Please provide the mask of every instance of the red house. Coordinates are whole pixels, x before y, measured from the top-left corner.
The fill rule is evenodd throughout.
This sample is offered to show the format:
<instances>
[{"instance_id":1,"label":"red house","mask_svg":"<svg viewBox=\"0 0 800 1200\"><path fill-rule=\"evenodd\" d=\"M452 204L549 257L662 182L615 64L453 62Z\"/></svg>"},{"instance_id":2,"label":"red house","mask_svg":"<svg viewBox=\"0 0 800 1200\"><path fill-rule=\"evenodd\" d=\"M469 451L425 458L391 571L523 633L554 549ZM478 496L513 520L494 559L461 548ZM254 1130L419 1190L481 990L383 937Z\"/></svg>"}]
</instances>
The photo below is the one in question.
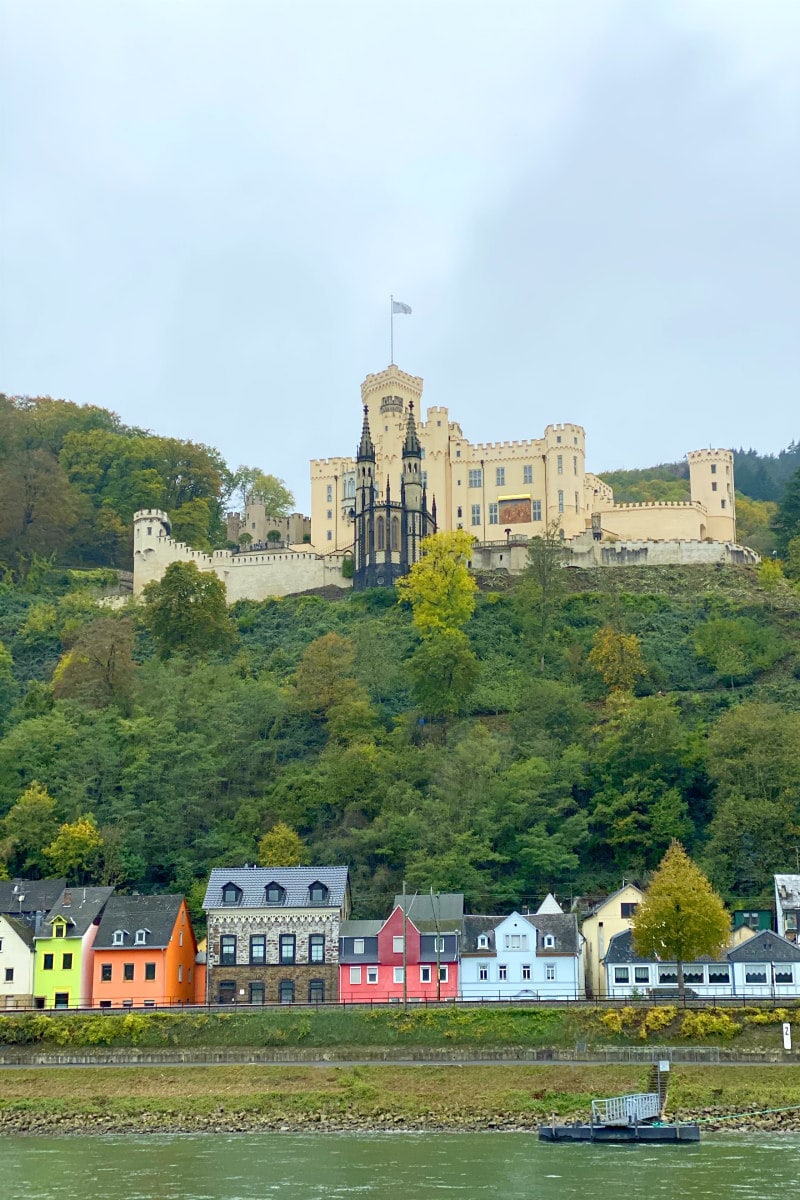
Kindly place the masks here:
<instances>
[{"instance_id":1,"label":"red house","mask_svg":"<svg viewBox=\"0 0 800 1200\"><path fill-rule=\"evenodd\" d=\"M463 894L445 894L434 896L397 896L391 913L386 921L345 921L340 925L339 995L340 1001L354 1003L446 1000L458 997L459 943L463 921Z\"/></svg>"}]
</instances>

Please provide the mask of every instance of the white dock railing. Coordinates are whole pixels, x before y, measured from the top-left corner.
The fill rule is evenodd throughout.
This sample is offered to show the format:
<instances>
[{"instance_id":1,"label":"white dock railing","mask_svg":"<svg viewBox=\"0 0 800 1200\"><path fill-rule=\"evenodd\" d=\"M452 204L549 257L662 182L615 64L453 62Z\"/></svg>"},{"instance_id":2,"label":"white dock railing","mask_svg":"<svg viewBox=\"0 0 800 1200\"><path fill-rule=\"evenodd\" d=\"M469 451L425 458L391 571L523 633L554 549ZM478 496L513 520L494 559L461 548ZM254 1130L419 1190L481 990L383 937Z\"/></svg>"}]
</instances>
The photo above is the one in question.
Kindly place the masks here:
<instances>
[{"instance_id":1,"label":"white dock railing","mask_svg":"<svg viewBox=\"0 0 800 1200\"><path fill-rule=\"evenodd\" d=\"M624 1126L655 1119L659 1117L661 1110L659 1093L642 1093L592 1101L592 1124L611 1126Z\"/></svg>"}]
</instances>

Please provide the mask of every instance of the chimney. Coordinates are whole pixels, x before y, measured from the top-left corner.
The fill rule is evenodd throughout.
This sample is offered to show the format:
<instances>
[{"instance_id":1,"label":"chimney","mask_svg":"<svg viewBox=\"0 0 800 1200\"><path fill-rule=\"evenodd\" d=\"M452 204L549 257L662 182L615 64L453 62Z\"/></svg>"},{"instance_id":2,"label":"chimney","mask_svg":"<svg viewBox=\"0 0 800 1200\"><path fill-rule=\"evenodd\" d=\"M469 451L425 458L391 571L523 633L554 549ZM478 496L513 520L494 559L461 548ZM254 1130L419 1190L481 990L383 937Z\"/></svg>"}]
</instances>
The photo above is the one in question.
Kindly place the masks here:
<instances>
[{"instance_id":1,"label":"chimney","mask_svg":"<svg viewBox=\"0 0 800 1200\"><path fill-rule=\"evenodd\" d=\"M67 907L71 906L71 890L65 890L63 900L63 907Z\"/></svg>"}]
</instances>

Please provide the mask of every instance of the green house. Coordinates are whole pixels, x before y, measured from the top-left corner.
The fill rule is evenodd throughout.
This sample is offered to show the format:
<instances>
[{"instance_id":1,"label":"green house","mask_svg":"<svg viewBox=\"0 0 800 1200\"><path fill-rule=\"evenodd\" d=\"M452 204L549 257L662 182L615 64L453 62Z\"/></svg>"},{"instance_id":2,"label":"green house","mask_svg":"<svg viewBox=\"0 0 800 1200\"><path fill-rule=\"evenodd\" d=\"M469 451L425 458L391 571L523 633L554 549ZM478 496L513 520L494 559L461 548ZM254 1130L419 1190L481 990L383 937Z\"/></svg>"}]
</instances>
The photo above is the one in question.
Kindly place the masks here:
<instances>
[{"instance_id":1,"label":"green house","mask_svg":"<svg viewBox=\"0 0 800 1200\"><path fill-rule=\"evenodd\" d=\"M34 980L34 1005L38 1008L67 1008L91 1005L93 953L92 949L103 910L114 889L110 887L65 888L42 924L40 933L35 939Z\"/></svg>"}]
</instances>

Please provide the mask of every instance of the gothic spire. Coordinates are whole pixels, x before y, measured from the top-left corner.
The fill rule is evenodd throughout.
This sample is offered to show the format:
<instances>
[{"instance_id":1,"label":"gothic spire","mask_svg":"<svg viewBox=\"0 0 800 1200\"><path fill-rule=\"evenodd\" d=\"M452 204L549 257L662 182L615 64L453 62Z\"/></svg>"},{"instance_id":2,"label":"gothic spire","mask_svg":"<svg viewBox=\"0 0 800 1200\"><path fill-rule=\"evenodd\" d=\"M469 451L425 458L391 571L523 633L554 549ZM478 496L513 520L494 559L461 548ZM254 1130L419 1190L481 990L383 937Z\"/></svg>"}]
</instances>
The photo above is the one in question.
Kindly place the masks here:
<instances>
[{"instance_id":1,"label":"gothic spire","mask_svg":"<svg viewBox=\"0 0 800 1200\"><path fill-rule=\"evenodd\" d=\"M371 436L368 418L368 406L364 405L364 416L361 437L358 449L357 456L357 461L375 461L375 451Z\"/></svg>"},{"instance_id":2,"label":"gothic spire","mask_svg":"<svg viewBox=\"0 0 800 1200\"><path fill-rule=\"evenodd\" d=\"M410 401L408 415L405 439L402 452L403 458L412 457L420 457L421 449L416 427L413 410L413 401Z\"/></svg>"}]
</instances>

